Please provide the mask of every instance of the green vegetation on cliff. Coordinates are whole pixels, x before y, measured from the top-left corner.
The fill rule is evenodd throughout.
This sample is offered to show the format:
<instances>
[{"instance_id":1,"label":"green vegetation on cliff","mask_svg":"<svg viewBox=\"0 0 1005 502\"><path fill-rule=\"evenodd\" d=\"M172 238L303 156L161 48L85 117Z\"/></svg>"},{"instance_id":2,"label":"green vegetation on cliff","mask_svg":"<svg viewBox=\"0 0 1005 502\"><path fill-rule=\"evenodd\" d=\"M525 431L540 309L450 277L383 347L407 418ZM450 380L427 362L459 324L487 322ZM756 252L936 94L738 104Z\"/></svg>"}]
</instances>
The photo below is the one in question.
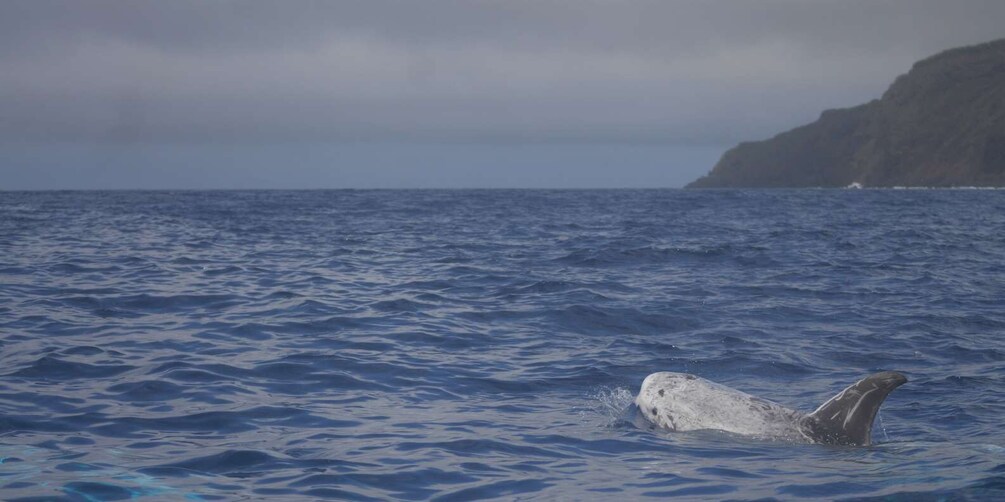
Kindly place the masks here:
<instances>
[{"instance_id":1,"label":"green vegetation on cliff","mask_svg":"<svg viewBox=\"0 0 1005 502\"><path fill-rule=\"evenodd\" d=\"M816 122L792 130L765 141L743 143L727 151L709 174L688 185L693 188L731 187L844 187L856 183L868 187L909 186L1005 186L1005 39L979 45L953 49L917 62L908 73L897 78L880 99L853 108L824 111Z\"/></svg>"}]
</instances>

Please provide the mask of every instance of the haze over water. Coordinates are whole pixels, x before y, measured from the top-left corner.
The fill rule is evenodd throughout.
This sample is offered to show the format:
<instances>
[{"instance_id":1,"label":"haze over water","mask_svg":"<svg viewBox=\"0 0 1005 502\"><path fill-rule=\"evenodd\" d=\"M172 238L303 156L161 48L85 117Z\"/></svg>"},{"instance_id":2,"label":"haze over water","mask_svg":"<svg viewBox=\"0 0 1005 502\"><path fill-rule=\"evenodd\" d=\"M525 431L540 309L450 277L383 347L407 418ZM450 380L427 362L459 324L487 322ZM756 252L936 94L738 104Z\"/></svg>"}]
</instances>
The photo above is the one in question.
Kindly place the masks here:
<instances>
[{"instance_id":1,"label":"haze over water","mask_svg":"<svg viewBox=\"0 0 1005 502\"><path fill-rule=\"evenodd\" d=\"M1005 328L1005 199L1001 191L928 190L790 191L457 191L5 192L0 197L0 486L4 499L124 500L339 499L464 500L475 498L588 499L682 496L719 499L788 498L998 499L1005 496L1005 351L1000 340ZM653 371L685 371L807 412L865 373L886 369L902 370L910 379L882 407L873 447L849 448L764 441L712 432L669 434L633 421L629 405L643 378Z\"/></svg>"}]
</instances>

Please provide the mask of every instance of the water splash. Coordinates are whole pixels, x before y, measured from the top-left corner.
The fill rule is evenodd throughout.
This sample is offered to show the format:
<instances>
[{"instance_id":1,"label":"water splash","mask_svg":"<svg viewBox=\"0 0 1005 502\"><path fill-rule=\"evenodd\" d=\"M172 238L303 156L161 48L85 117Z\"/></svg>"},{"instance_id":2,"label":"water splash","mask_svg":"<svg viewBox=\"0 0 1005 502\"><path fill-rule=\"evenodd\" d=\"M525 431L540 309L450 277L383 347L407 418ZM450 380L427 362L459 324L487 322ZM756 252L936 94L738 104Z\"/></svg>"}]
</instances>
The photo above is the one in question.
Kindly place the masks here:
<instances>
[{"instance_id":1,"label":"water splash","mask_svg":"<svg viewBox=\"0 0 1005 502\"><path fill-rule=\"evenodd\" d=\"M882 409L877 411L876 420L879 425L883 435L883 442L890 442L886 427L885 427L882 416Z\"/></svg>"},{"instance_id":2,"label":"water splash","mask_svg":"<svg viewBox=\"0 0 1005 502\"><path fill-rule=\"evenodd\" d=\"M597 390L589 396L590 405L588 407L589 413L595 417L599 417L601 424L606 427L613 427L625 422L635 397L632 391L625 387L605 387Z\"/></svg>"}]
</instances>

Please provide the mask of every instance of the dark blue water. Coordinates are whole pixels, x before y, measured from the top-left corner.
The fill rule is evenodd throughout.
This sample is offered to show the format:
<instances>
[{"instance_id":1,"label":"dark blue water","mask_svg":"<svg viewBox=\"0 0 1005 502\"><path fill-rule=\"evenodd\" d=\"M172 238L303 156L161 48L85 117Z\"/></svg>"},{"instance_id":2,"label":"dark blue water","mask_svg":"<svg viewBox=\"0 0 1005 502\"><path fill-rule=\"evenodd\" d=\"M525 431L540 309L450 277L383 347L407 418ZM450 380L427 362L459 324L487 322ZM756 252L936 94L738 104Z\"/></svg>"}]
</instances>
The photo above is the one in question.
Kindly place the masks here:
<instances>
[{"instance_id":1,"label":"dark blue water","mask_svg":"<svg viewBox=\"0 0 1005 502\"><path fill-rule=\"evenodd\" d=\"M1 193L0 201L0 498L103 500L345 499L464 500L477 498L598 499L679 496L716 499L789 498L997 499L1005 496L1005 194L999 191L406 191ZM808 412L862 375L887 368L902 371L912 380L892 394L880 414L873 447L841 447L773 442L715 432L663 433L636 426L626 412L644 376L655 371L686 371Z\"/></svg>"}]
</instances>

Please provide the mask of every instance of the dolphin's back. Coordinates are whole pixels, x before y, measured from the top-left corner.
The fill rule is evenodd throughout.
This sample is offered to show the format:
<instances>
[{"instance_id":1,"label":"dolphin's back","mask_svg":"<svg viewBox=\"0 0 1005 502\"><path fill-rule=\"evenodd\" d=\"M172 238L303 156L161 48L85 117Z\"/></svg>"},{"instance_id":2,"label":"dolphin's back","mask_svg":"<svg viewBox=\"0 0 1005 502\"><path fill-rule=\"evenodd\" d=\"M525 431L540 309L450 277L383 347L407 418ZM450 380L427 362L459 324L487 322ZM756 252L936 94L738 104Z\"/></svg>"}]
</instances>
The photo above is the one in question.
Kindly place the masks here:
<instances>
[{"instance_id":1,"label":"dolphin's back","mask_svg":"<svg viewBox=\"0 0 1005 502\"><path fill-rule=\"evenodd\" d=\"M707 429L721 430L738 434L765 438L807 440L800 431L799 424L805 415L777 404L689 374L662 372L649 375L644 381L636 402L643 416L659 426L674 431L689 431Z\"/></svg>"},{"instance_id":2,"label":"dolphin's back","mask_svg":"<svg viewBox=\"0 0 1005 502\"><path fill-rule=\"evenodd\" d=\"M896 372L888 371L871 375L848 387L808 415L689 374L662 372L651 374L644 381L635 402L643 416L659 426L674 431L687 431L713 429L762 438L783 439L842 445L870 445L873 422L880 406L893 390L907 381L905 376Z\"/></svg>"}]
</instances>

